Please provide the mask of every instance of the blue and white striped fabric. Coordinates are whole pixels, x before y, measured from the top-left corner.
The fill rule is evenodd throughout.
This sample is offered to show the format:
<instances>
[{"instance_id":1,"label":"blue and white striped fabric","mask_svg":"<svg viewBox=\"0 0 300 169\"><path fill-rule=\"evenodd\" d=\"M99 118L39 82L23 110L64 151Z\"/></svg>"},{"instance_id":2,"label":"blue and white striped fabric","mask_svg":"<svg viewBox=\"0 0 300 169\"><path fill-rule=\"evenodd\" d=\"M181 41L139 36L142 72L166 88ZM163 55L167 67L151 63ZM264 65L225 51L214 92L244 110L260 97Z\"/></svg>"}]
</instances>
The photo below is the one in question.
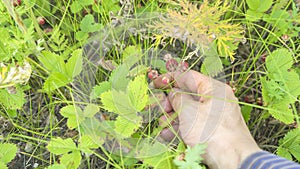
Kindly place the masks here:
<instances>
[{"instance_id":1,"label":"blue and white striped fabric","mask_svg":"<svg viewBox=\"0 0 300 169\"><path fill-rule=\"evenodd\" d=\"M244 160L239 168L240 169L300 169L300 164L293 162L281 157L275 155L265 151L261 151L251 155Z\"/></svg>"}]
</instances>

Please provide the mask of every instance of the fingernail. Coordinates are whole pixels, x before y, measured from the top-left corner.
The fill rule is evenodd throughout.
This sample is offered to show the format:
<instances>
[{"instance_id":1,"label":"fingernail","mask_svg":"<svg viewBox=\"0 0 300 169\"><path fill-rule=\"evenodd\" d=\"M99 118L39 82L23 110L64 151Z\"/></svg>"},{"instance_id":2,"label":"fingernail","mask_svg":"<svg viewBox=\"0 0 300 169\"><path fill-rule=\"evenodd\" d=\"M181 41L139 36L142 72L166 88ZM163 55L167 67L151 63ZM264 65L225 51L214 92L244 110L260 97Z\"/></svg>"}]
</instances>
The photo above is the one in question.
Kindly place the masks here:
<instances>
[{"instance_id":1,"label":"fingernail","mask_svg":"<svg viewBox=\"0 0 300 169\"><path fill-rule=\"evenodd\" d=\"M163 77L162 79L162 83L165 84L169 84L170 80L168 77Z\"/></svg>"}]
</instances>

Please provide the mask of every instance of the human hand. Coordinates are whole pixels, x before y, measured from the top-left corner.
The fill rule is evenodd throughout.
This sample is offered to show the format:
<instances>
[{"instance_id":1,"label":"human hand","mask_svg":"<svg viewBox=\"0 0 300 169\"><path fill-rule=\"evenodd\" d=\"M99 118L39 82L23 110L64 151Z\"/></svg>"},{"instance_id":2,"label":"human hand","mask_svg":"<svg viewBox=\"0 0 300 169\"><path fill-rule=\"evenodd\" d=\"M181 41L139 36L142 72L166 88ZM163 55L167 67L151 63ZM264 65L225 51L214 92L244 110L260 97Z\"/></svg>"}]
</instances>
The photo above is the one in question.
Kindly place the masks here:
<instances>
[{"instance_id":1,"label":"human hand","mask_svg":"<svg viewBox=\"0 0 300 169\"><path fill-rule=\"evenodd\" d=\"M178 113L178 119L179 123L175 123L175 127L179 125L179 135L188 146L193 146L199 143L203 143L207 144L206 153L203 155L204 161L210 168L227 168L225 169L237 168L240 163L249 155L260 150L250 133L241 114L240 108L238 104L238 99L235 97L231 87L221 82L191 70L186 72L174 72L162 75L154 80L154 86L157 88L163 88L172 87L171 91L168 96L168 100L172 107L173 111ZM170 140L171 135L163 135L170 132L166 129L162 131L162 136ZM171 83L167 84L162 83L162 78L169 78Z\"/></svg>"}]
</instances>

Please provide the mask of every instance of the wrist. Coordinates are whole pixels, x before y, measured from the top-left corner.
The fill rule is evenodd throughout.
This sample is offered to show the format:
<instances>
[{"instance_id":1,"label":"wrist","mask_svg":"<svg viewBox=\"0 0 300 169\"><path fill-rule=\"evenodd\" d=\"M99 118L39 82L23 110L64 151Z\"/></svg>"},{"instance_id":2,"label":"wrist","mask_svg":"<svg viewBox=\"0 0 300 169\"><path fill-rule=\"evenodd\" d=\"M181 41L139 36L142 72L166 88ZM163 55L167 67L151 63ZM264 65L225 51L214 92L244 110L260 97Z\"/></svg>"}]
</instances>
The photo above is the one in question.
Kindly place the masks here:
<instances>
[{"instance_id":1,"label":"wrist","mask_svg":"<svg viewBox=\"0 0 300 169\"><path fill-rule=\"evenodd\" d=\"M206 159L207 159L206 164L212 169L220 169L224 168L229 169L237 169L240 165L246 158L252 154L257 152L262 151L258 146L252 137L244 137L246 136L237 137L233 134L232 136L227 139L226 138L220 139L215 140L217 141L211 140L209 141L207 150Z\"/></svg>"}]
</instances>

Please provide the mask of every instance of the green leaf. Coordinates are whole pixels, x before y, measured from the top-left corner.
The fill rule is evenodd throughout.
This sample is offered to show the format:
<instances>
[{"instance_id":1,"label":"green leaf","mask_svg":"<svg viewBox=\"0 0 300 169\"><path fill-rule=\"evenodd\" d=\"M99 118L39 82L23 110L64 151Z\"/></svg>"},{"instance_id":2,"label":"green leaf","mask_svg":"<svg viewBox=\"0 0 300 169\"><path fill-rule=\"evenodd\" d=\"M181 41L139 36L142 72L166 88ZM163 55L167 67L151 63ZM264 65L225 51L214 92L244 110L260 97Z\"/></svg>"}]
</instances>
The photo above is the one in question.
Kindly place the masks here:
<instances>
[{"instance_id":1,"label":"green leaf","mask_svg":"<svg viewBox=\"0 0 300 169\"><path fill-rule=\"evenodd\" d=\"M251 22L255 22L261 19L264 14L260 12L254 11L250 9L249 8L246 12L246 19Z\"/></svg>"},{"instance_id":2,"label":"green leaf","mask_svg":"<svg viewBox=\"0 0 300 169\"><path fill-rule=\"evenodd\" d=\"M290 107L290 102L289 102L286 100L281 100L283 101L274 102L276 103L269 104L268 108L270 108L269 113L275 118L287 124L293 123L294 121L294 115L291 108Z\"/></svg>"},{"instance_id":3,"label":"green leaf","mask_svg":"<svg viewBox=\"0 0 300 169\"><path fill-rule=\"evenodd\" d=\"M89 37L88 33L80 31L79 31L75 33L75 36L76 40L85 42Z\"/></svg>"},{"instance_id":4,"label":"green leaf","mask_svg":"<svg viewBox=\"0 0 300 169\"><path fill-rule=\"evenodd\" d=\"M299 129L295 129L290 131L285 135L285 137L279 140L279 146L277 150L277 155L281 156L290 160L293 160L293 157L296 158L297 161L300 161L300 155L299 151L300 145L300 131Z\"/></svg>"},{"instance_id":5,"label":"green leaf","mask_svg":"<svg viewBox=\"0 0 300 169\"><path fill-rule=\"evenodd\" d=\"M127 94L123 92L114 90L106 92L105 92L101 94L100 98L103 105L103 108L110 112L113 112L119 114L125 115L129 115L136 112L136 111L131 102Z\"/></svg>"},{"instance_id":6,"label":"green leaf","mask_svg":"<svg viewBox=\"0 0 300 169\"><path fill-rule=\"evenodd\" d=\"M94 2L94 0L76 0L72 1L72 3L70 7L72 13L77 13L83 9L85 7L89 5L92 5Z\"/></svg>"},{"instance_id":7,"label":"green leaf","mask_svg":"<svg viewBox=\"0 0 300 169\"><path fill-rule=\"evenodd\" d=\"M252 106L244 105L243 107L242 105L241 111L244 119L246 123L250 120L251 114L251 112L253 108Z\"/></svg>"},{"instance_id":8,"label":"green leaf","mask_svg":"<svg viewBox=\"0 0 300 169\"><path fill-rule=\"evenodd\" d=\"M73 105L69 105L64 107L60 110L60 114L66 118L68 118L67 123L68 128L71 129L77 128L77 127L84 119L84 114L81 109L81 108L78 107Z\"/></svg>"},{"instance_id":9,"label":"green leaf","mask_svg":"<svg viewBox=\"0 0 300 169\"><path fill-rule=\"evenodd\" d=\"M292 53L290 52L286 49L277 49L269 55L266 59L266 65L268 72L269 73L270 73L271 78L274 78L274 80L282 80L280 79L276 79L273 75L284 73L289 69L292 67L293 62Z\"/></svg>"},{"instance_id":10,"label":"green leaf","mask_svg":"<svg viewBox=\"0 0 300 169\"><path fill-rule=\"evenodd\" d=\"M127 77L130 71L131 67L139 61L142 55L132 55L124 60L123 64L117 67L112 73L110 79L111 84L113 89L118 90L125 91L129 82L129 78L128 80Z\"/></svg>"},{"instance_id":11,"label":"green leaf","mask_svg":"<svg viewBox=\"0 0 300 169\"><path fill-rule=\"evenodd\" d=\"M52 153L56 155L59 155L68 153L72 151L77 151L78 149L75 144L71 138L68 138L64 140L61 138L52 138L47 147L48 150Z\"/></svg>"},{"instance_id":12,"label":"green leaf","mask_svg":"<svg viewBox=\"0 0 300 169\"><path fill-rule=\"evenodd\" d=\"M16 93L14 94L10 93L5 89L0 89L0 103L4 106L9 109L15 110L17 109L21 109L25 102L26 102L24 93L22 89L20 88L16 88Z\"/></svg>"},{"instance_id":13,"label":"green leaf","mask_svg":"<svg viewBox=\"0 0 300 169\"><path fill-rule=\"evenodd\" d=\"M252 9L253 11L262 12L266 12L272 5L273 1L271 0L246 0L247 4L251 10Z\"/></svg>"},{"instance_id":14,"label":"green leaf","mask_svg":"<svg viewBox=\"0 0 300 169\"><path fill-rule=\"evenodd\" d=\"M293 23L291 17L290 19L290 15L287 11L283 10L273 10L271 14L268 15L264 15L263 20L271 24L275 27L280 30L282 34L287 32L289 28L291 28L293 27Z\"/></svg>"},{"instance_id":15,"label":"green leaf","mask_svg":"<svg viewBox=\"0 0 300 169\"><path fill-rule=\"evenodd\" d=\"M145 138L147 139L143 139L137 146L137 153L136 153L138 158L144 158L156 156L160 156L160 155L165 153L168 152L168 147L164 144L163 144L156 140L149 139Z\"/></svg>"},{"instance_id":16,"label":"green leaf","mask_svg":"<svg viewBox=\"0 0 300 169\"><path fill-rule=\"evenodd\" d=\"M95 142L93 138L87 135L82 135L84 136L80 137L79 143L80 141L79 148L80 150L84 152L84 153L93 154L93 151L89 150L91 149L95 149L99 147L97 142Z\"/></svg>"},{"instance_id":17,"label":"green leaf","mask_svg":"<svg viewBox=\"0 0 300 169\"><path fill-rule=\"evenodd\" d=\"M216 56L208 56L207 58L206 56L201 67L201 72L204 74L211 76L215 76L223 70L223 66L221 60L218 56L214 57Z\"/></svg>"},{"instance_id":18,"label":"green leaf","mask_svg":"<svg viewBox=\"0 0 300 169\"><path fill-rule=\"evenodd\" d=\"M17 149L16 145L8 143L0 143L0 162L3 162L5 164L9 163L12 159L13 160L16 155L17 151Z\"/></svg>"},{"instance_id":19,"label":"green leaf","mask_svg":"<svg viewBox=\"0 0 300 169\"><path fill-rule=\"evenodd\" d=\"M113 133L113 125L111 121L105 121L99 122L97 119L93 118L86 118L80 125L81 132L88 137L93 140L93 142L100 146L104 143L104 139L107 137L107 133Z\"/></svg>"},{"instance_id":20,"label":"green leaf","mask_svg":"<svg viewBox=\"0 0 300 169\"><path fill-rule=\"evenodd\" d=\"M84 113L84 117L92 118L98 111L99 113L99 109L100 110L98 106L94 104L88 104L85 108Z\"/></svg>"},{"instance_id":21,"label":"green leaf","mask_svg":"<svg viewBox=\"0 0 300 169\"><path fill-rule=\"evenodd\" d=\"M129 74L128 75L128 76L133 77L139 76L141 75L145 75L148 69L149 68L145 65L139 65L130 70Z\"/></svg>"},{"instance_id":22,"label":"green leaf","mask_svg":"<svg viewBox=\"0 0 300 169\"><path fill-rule=\"evenodd\" d=\"M277 155L292 161L293 159L292 155L289 153L288 149L282 147L278 147L277 150Z\"/></svg>"},{"instance_id":23,"label":"green leaf","mask_svg":"<svg viewBox=\"0 0 300 169\"><path fill-rule=\"evenodd\" d=\"M256 10L259 6L259 4L260 0L246 0L246 2L249 8L253 10Z\"/></svg>"},{"instance_id":24,"label":"green leaf","mask_svg":"<svg viewBox=\"0 0 300 169\"><path fill-rule=\"evenodd\" d=\"M72 77L73 78L78 75L79 75L82 70L83 59L82 58L82 50L80 49L75 50L72 54L72 56L67 60L69 61L65 64L66 66L66 72L68 76L68 77Z\"/></svg>"},{"instance_id":25,"label":"green leaf","mask_svg":"<svg viewBox=\"0 0 300 169\"><path fill-rule=\"evenodd\" d=\"M109 81L105 81L98 84L99 85L94 86L90 95L90 99L92 100L100 97L101 94L111 89L111 83Z\"/></svg>"},{"instance_id":26,"label":"green leaf","mask_svg":"<svg viewBox=\"0 0 300 169\"><path fill-rule=\"evenodd\" d=\"M138 116L137 116L134 118L122 117L124 116L119 115L116 120L115 123L115 130L121 137L122 138L127 138L131 136L141 125L142 121L142 118Z\"/></svg>"},{"instance_id":27,"label":"green leaf","mask_svg":"<svg viewBox=\"0 0 300 169\"><path fill-rule=\"evenodd\" d=\"M142 111L145 107L147 104L149 100L149 97L147 93L148 91L148 85L147 83L144 75L139 75L141 76L137 76L134 80L130 81L127 89L127 93L130 99L133 106L135 107L136 111Z\"/></svg>"},{"instance_id":28,"label":"green leaf","mask_svg":"<svg viewBox=\"0 0 300 169\"><path fill-rule=\"evenodd\" d=\"M161 73L165 73L168 72L166 68L166 63L161 59L152 59L150 63L150 65L154 67L155 68L159 69Z\"/></svg>"},{"instance_id":29,"label":"green leaf","mask_svg":"<svg viewBox=\"0 0 300 169\"><path fill-rule=\"evenodd\" d=\"M121 8L119 4L119 1L115 0L111 0L107 1L102 1L102 5L104 9L106 12L107 13L111 12L110 11L114 13L117 13Z\"/></svg>"},{"instance_id":30,"label":"green leaf","mask_svg":"<svg viewBox=\"0 0 300 169\"><path fill-rule=\"evenodd\" d=\"M60 56L54 53L47 51L43 51L41 56L38 57L39 60L48 71L53 72L53 71L60 72L65 72L65 66L64 59Z\"/></svg>"},{"instance_id":31,"label":"green leaf","mask_svg":"<svg viewBox=\"0 0 300 169\"><path fill-rule=\"evenodd\" d=\"M39 10L35 10L36 17L37 16L44 16L44 17L48 16L52 16L54 12L52 14L51 7L52 5L50 1L39 0L35 0L34 4L37 8L38 7ZM33 1L29 1L29 3L31 2ZM55 9L54 7L53 9Z\"/></svg>"},{"instance_id":32,"label":"green leaf","mask_svg":"<svg viewBox=\"0 0 300 169\"><path fill-rule=\"evenodd\" d=\"M0 168L3 169L8 169L6 165L4 165L6 164L0 161Z\"/></svg>"},{"instance_id":33,"label":"green leaf","mask_svg":"<svg viewBox=\"0 0 300 169\"><path fill-rule=\"evenodd\" d=\"M204 154L205 152L206 145L200 144L198 144L191 148L188 146L186 150L184 160L180 160L175 158L173 161L178 167L180 169L192 168L195 169L202 169L203 167L198 164L203 160L201 156L201 154Z\"/></svg>"},{"instance_id":34,"label":"green leaf","mask_svg":"<svg viewBox=\"0 0 300 169\"><path fill-rule=\"evenodd\" d=\"M95 23L94 16L90 14L89 14L87 15L86 15L83 19L80 24L80 28L82 32L88 33L95 32L101 30L102 26L101 24L97 23Z\"/></svg>"},{"instance_id":35,"label":"green leaf","mask_svg":"<svg viewBox=\"0 0 300 169\"><path fill-rule=\"evenodd\" d=\"M103 108L109 112L116 112L117 110L115 106L113 97L112 92L113 91L108 91L106 92L105 92L100 95L101 101L103 105Z\"/></svg>"},{"instance_id":36,"label":"green leaf","mask_svg":"<svg viewBox=\"0 0 300 169\"><path fill-rule=\"evenodd\" d=\"M49 77L46 80L43 87L43 90L49 91L50 92L59 88L65 86L69 83L72 82L72 78L71 80L69 77L62 73L58 72L54 72L52 73L51 73Z\"/></svg>"},{"instance_id":37,"label":"green leaf","mask_svg":"<svg viewBox=\"0 0 300 169\"><path fill-rule=\"evenodd\" d=\"M287 124L294 122L294 115L292 109L289 108L289 105L294 103L300 95L300 82L299 75L292 69L293 61L292 54L286 49L278 49L269 55L266 60L266 64L268 75L268 79L264 78L266 77L261 78L262 90L263 99L270 109L269 112L272 116L281 121Z\"/></svg>"},{"instance_id":38,"label":"green leaf","mask_svg":"<svg viewBox=\"0 0 300 169\"><path fill-rule=\"evenodd\" d=\"M124 60L130 57L134 57L133 56L137 57L142 55L141 47L139 46L129 46L125 48L122 54Z\"/></svg>"},{"instance_id":39,"label":"green leaf","mask_svg":"<svg viewBox=\"0 0 300 169\"><path fill-rule=\"evenodd\" d=\"M145 139L143 139L139 145L138 144L136 155L137 153L137 158L142 160L144 164L146 164L152 167L162 169L170 168L174 168L174 167L171 160L173 157L168 152L168 147L165 145L155 140Z\"/></svg>"},{"instance_id":40,"label":"green leaf","mask_svg":"<svg viewBox=\"0 0 300 169\"><path fill-rule=\"evenodd\" d=\"M67 167L65 165L61 164L54 164L50 166L45 169L67 169Z\"/></svg>"},{"instance_id":41,"label":"green leaf","mask_svg":"<svg viewBox=\"0 0 300 169\"><path fill-rule=\"evenodd\" d=\"M82 159L80 151L73 151L72 153L68 154L64 154L60 159L60 163L66 166L67 166L68 169L75 169L79 167L81 160Z\"/></svg>"}]
</instances>

